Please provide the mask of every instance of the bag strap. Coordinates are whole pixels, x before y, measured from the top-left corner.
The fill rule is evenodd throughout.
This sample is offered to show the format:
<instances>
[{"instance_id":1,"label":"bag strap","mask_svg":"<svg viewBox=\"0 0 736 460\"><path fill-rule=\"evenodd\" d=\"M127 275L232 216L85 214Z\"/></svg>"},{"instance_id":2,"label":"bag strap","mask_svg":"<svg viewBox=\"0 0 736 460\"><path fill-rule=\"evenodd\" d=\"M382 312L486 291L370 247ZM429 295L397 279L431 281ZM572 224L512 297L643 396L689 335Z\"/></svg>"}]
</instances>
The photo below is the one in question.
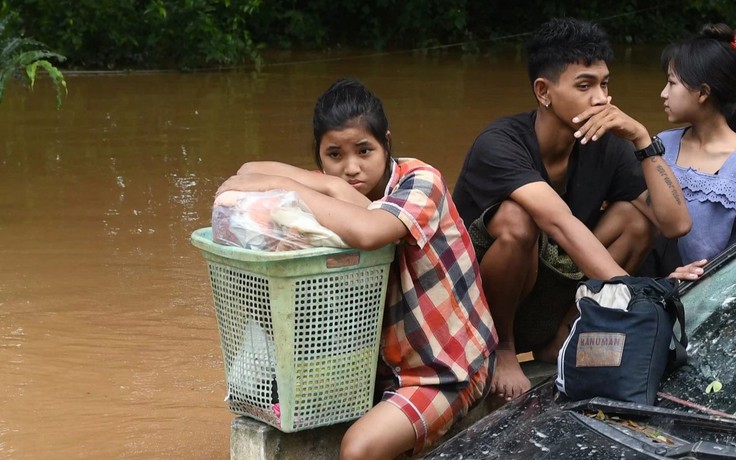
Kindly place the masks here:
<instances>
[{"instance_id":1,"label":"bag strap","mask_svg":"<svg viewBox=\"0 0 736 460\"><path fill-rule=\"evenodd\" d=\"M676 297L671 300L671 308L673 308L676 313L677 321L680 325L680 337L678 340L677 336L673 335L674 349L670 351L670 358L667 369L672 370L686 363L687 359L687 354L686 349L688 342L687 334L685 330L684 315L684 308L682 303L678 297Z\"/></svg>"},{"instance_id":2,"label":"bag strap","mask_svg":"<svg viewBox=\"0 0 736 460\"><path fill-rule=\"evenodd\" d=\"M688 338L685 329L685 318L684 307L679 295L679 288L680 282L676 280L672 281L668 279L667 284L672 283L672 288L666 289L666 293L663 296L665 310L674 315L677 323L679 323L679 339L673 333L674 350L670 350L670 355L667 366L667 372L671 371L685 364L687 360L687 355L686 348L688 344ZM655 282L662 287L661 281L654 279Z\"/></svg>"}]
</instances>

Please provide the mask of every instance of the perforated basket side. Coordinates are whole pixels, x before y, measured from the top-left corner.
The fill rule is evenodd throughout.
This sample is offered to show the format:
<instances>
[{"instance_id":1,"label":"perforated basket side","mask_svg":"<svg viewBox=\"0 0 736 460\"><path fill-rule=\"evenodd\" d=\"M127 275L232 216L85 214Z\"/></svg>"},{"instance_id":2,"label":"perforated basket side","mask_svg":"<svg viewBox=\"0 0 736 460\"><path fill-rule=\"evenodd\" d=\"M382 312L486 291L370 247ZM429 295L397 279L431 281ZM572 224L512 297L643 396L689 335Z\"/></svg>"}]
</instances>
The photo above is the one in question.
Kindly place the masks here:
<instances>
[{"instance_id":1,"label":"perforated basket side","mask_svg":"<svg viewBox=\"0 0 736 460\"><path fill-rule=\"evenodd\" d=\"M227 386L227 400L231 411L241 415L250 415L274 425L278 424L278 419L273 410L273 404L277 401L276 371L276 352L270 303L270 282L267 278L236 268L210 261L209 269L222 352Z\"/></svg>"},{"instance_id":2,"label":"perforated basket side","mask_svg":"<svg viewBox=\"0 0 736 460\"><path fill-rule=\"evenodd\" d=\"M390 265L394 252L393 246L370 252L328 249L289 251L301 253L302 257L253 257L252 251L241 254L236 249L200 240L197 244L208 264L228 386L228 405L233 413L249 416L287 432L296 431L355 419L371 408L381 325ZM280 407L280 415L274 410L276 402Z\"/></svg>"},{"instance_id":3,"label":"perforated basket side","mask_svg":"<svg viewBox=\"0 0 736 460\"><path fill-rule=\"evenodd\" d=\"M388 265L384 265L295 281L294 326L293 408L293 429L298 430L355 419L369 410L372 404L375 375L388 269ZM281 422L285 430L289 420L284 417Z\"/></svg>"}]
</instances>

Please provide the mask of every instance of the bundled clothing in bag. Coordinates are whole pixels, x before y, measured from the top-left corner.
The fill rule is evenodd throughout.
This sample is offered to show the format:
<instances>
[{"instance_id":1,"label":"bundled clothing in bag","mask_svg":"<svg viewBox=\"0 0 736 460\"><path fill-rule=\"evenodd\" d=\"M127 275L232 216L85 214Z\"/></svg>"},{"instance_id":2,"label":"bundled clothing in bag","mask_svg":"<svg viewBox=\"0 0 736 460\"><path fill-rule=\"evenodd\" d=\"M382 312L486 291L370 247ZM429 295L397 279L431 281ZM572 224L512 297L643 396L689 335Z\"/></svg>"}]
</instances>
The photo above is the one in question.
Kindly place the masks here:
<instances>
[{"instance_id":1,"label":"bundled clothing in bag","mask_svg":"<svg viewBox=\"0 0 736 460\"><path fill-rule=\"evenodd\" d=\"M580 282L576 294L576 304L580 315L573 325L569 336L559 352L556 387L573 401L596 397L605 397L617 400L653 405L659 384L666 371L685 363L687 340L684 327L684 310L679 298L674 280L627 276L618 276L608 281L592 280ZM673 327L679 321L679 334L674 334Z\"/></svg>"},{"instance_id":2,"label":"bundled clothing in bag","mask_svg":"<svg viewBox=\"0 0 736 460\"><path fill-rule=\"evenodd\" d=\"M246 192L229 190L217 196L213 205L212 220L213 241L220 244L242 247L246 249L265 251L285 251L317 247L348 248L347 244L336 234L320 224L296 192L283 190L272 190L261 192Z\"/></svg>"}]
</instances>

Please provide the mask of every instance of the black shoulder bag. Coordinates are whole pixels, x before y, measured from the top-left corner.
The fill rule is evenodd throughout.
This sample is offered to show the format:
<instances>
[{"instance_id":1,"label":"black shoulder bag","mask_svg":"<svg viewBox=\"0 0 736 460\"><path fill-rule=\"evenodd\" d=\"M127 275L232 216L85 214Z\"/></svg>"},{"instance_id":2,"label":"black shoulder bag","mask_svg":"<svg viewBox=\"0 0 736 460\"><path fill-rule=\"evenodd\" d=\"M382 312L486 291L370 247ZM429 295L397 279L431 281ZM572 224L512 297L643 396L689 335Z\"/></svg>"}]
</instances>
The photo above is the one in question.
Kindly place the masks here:
<instances>
[{"instance_id":1,"label":"black shoulder bag","mask_svg":"<svg viewBox=\"0 0 736 460\"><path fill-rule=\"evenodd\" d=\"M627 276L619 276L607 281L590 280L579 283L576 294L576 304L580 315L573 325L569 336L559 352L556 387L570 399L579 400L595 397L606 397L617 400L653 405L660 382L665 373L685 363L687 359L687 339L684 322L684 309L679 297L675 280ZM679 323L679 336L673 332L675 322Z\"/></svg>"}]
</instances>

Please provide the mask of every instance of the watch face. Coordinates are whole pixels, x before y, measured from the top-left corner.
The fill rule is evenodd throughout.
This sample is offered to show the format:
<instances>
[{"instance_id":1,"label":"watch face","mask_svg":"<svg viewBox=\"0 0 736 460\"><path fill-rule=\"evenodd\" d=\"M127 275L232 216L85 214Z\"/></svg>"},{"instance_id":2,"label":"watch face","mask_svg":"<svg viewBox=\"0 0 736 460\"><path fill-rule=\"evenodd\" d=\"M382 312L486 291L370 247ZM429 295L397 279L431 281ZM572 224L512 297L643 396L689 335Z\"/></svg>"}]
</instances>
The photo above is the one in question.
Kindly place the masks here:
<instances>
[{"instance_id":1,"label":"watch face","mask_svg":"<svg viewBox=\"0 0 736 460\"><path fill-rule=\"evenodd\" d=\"M660 155L664 154L665 150L664 146L660 138L656 136L652 136L652 148L653 146L652 152L647 155L648 156L656 155Z\"/></svg>"},{"instance_id":2,"label":"watch face","mask_svg":"<svg viewBox=\"0 0 736 460\"><path fill-rule=\"evenodd\" d=\"M647 147L643 149L635 151L635 155L638 160L641 161L646 158L653 156L660 156L664 154L665 149L661 139L656 136L652 136L652 143Z\"/></svg>"}]
</instances>

